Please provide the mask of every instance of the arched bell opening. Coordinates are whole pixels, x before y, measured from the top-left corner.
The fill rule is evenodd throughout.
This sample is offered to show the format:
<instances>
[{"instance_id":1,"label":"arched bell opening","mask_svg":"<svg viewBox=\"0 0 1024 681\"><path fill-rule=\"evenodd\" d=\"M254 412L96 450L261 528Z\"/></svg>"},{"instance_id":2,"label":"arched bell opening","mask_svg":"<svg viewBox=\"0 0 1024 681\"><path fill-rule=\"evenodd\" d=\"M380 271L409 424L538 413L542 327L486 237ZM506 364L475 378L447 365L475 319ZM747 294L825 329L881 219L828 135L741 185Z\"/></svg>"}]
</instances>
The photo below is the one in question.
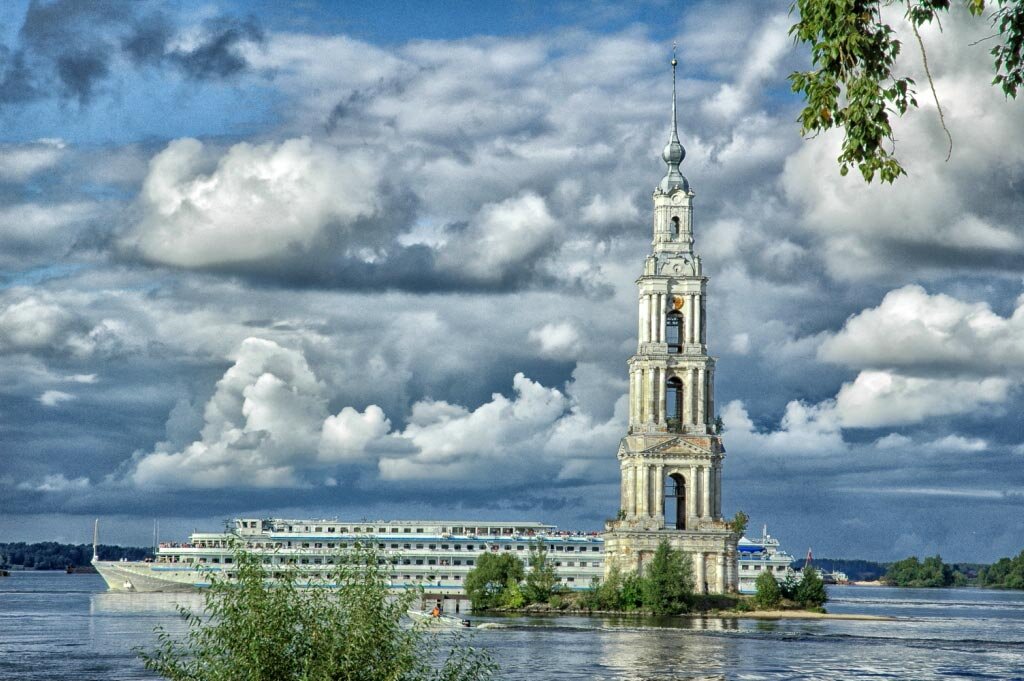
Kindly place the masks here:
<instances>
[{"instance_id":1,"label":"arched bell opening","mask_svg":"<svg viewBox=\"0 0 1024 681\"><path fill-rule=\"evenodd\" d=\"M677 377L673 376L666 381L666 423L669 431L681 433L683 424L682 417L683 415L684 389L682 381Z\"/></svg>"},{"instance_id":2,"label":"arched bell opening","mask_svg":"<svg viewBox=\"0 0 1024 681\"><path fill-rule=\"evenodd\" d=\"M672 226L671 227L671 232L673 239L677 239L680 237L681 233L680 218L674 215L671 219Z\"/></svg>"},{"instance_id":3,"label":"arched bell opening","mask_svg":"<svg viewBox=\"0 0 1024 681\"><path fill-rule=\"evenodd\" d=\"M669 354L679 354L682 352L683 340L683 314L678 310L673 310L666 315L666 339Z\"/></svg>"},{"instance_id":4,"label":"arched bell opening","mask_svg":"<svg viewBox=\"0 0 1024 681\"><path fill-rule=\"evenodd\" d=\"M665 521L666 527L682 530L686 529L686 488L685 479L680 473L674 473L668 476L667 483L665 487Z\"/></svg>"}]
</instances>

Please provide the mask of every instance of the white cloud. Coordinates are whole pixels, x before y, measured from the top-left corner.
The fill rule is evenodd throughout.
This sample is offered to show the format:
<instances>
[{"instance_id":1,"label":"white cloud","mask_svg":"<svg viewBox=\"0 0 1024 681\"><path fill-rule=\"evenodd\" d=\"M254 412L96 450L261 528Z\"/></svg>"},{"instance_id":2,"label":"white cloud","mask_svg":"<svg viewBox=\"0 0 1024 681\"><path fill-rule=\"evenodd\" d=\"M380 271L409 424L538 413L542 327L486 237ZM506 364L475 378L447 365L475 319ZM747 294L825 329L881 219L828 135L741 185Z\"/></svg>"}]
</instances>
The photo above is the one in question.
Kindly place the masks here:
<instances>
[{"instance_id":1,"label":"white cloud","mask_svg":"<svg viewBox=\"0 0 1024 681\"><path fill-rule=\"evenodd\" d=\"M838 392L835 402L835 410L842 427L874 427L919 423L931 417L970 413L982 406L1005 402L1012 384L1009 379L992 377L980 380L940 379L909 377L885 371L862 371L852 383L844 383Z\"/></svg>"},{"instance_id":2,"label":"white cloud","mask_svg":"<svg viewBox=\"0 0 1024 681\"><path fill-rule=\"evenodd\" d=\"M988 444L986 440L979 438L970 438L957 435L948 435L931 442L928 446L936 450L948 452L962 452L964 453L984 451L988 449Z\"/></svg>"},{"instance_id":3,"label":"white cloud","mask_svg":"<svg viewBox=\"0 0 1024 681\"><path fill-rule=\"evenodd\" d=\"M792 42L787 32L792 20L789 14L778 14L760 24L760 30L748 43L745 63L734 72L739 75L735 83L721 83L716 94L702 105L710 115L733 119L747 109L757 98L760 88L767 79L777 77L778 65L781 58L792 49Z\"/></svg>"},{"instance_id":4,"label":"white cloud","mask_svg":"<svg viewBox=\"0 0 1024 681\"><path fill-rule=\"evenodd\" d=\"M0 310L0 347L9 351L27 351L43 349L65 341L67 332L73 322L73 315L57 303L34 296L30 296L12 303Z\"/></svg>"},{"instance_id":5,"label":"white cloud","mask_svg":"<svg viewBox=\"0 0 1024 681\"><path fill-rule=\"evenodd\" d=\"M546 431L554 425L567 409L568 401L559 390L546 388L518 373L513 380L515 395L512 400L496 392L488 402L473 410L458 409L446 403L427 405L401 434L417 448L411 456L384 458L380 461L380 476L386 480L433 479L468 479L477 475L492 475L500 469L503 480L532 478L531 464L536 462L546 440Z\"/></svg>"},{"instance_id":6,"label":"white cloud","mask_svg":"<svg viewBox=\"0 0 1024 681\"><path fill-rule=\"evenodd\" d=\"M300 353L264 339L248 338L238 348L234 364L217 383L216 389L205 408L201 437L178 452L156 451L138 458L131 476L136 485L148 486L189 487L224 487L229 486L284 487L302 484L295 468L301 464L315 460L322 422L327 412L323 388Z\"/></svg>"},{"instance_id":7,"label":"white cloud","mask_svg":"<svg viewBox=\"0 0 1024 681\"><path fill-rule=\"evenodd\" d=\"M6 145L0 146L0 178L18 182L22 182L39 172L52 167L60 161L65 145L62 139L40 139L33 143L22 145Z\"/></svg>"},{"instance_id":8,"label":"white cloud","mask_svg":"<svg viewBox=\"0 0 1024 681\"><path fill-rule=\"evenodd\" d=\"M390 422L378 406L370 405L362 414L351 407L345 407L336 415L330 416L324 421L318 450L320 461L339 461L356 460L365 457L367 446L385 436L391 429Z\"/></svg>"},{"instance_id":9,"label":"white cloud","mask_svg":"<svg viewBox=\"0 0 1024 681\"><path fill-rule=\"evenodd\" d=\"M43 406L50 407L58 406L60 403L76 399L76 397L69 393L57 390L45 390L37 399Z\"/></svg>"},{"instance_id":10,"label":"white cloud","mask_svg":"<svg viewBox=\"0 0 1024 681\"><path fill-rule=\"evenodd\" d=\"M849 318L841 331L825 339L818 351L819 359L855 367L927 368L939 366L963 373L999 375L1024 373L1024 295L1018 299L1015 311L1008 319L995 314L986 303L966 303L945 294L930 295L920 285L909 285L889 292L877 307L865 310Z\"/></svg>"},{"instance_id":11,"label":"white cloud","mask_svg":"<svg viewBox=\"0 0 1024 681\"><path fill-rule=\"evenodd\" d=\"M732 335L730 342L730 348L735 354L745 355L749 353L750 349L750 335L745 332Z\"/></svg>"},{"instance_id":12,"label":"white cloud","mask_svg":"<svg viewBox=\"0 0 1024 681\"><path fill-rule=\"evenodd\" d=\"M529 340L536 343L542 356L562 359L575 357L580 350L581 340L579 332L571 321L552 322L530 330L529 335Z\"/></svg>"},{"instance_id":13,"label":"white cloud","mask_svg":"<svg viewBox=\"0 0 1024 681\"><path fill-rule=\"evenodd\" d=\"M63 492L83 490L89 488L90 482L87 477L82 477L70 479L61 474L45 475L41 482L35 483L25 482L18 484L18 489L46 492Z\"/></svg>"},{"instance_id":14,"label":"white cloud","mask_svg":"<svg viewBox=\"0 0 1024 681\"><path fill-rule=\"evenodd\" d=\"M210 153L198 139L176 139L152 159L140 198L142 217L125 242L155 262L191 267L264 260L295 249L307 249L328 227L350 233L353 220L375 214L379 210L377 188L380 177L377 162L362 152L344 153L304 137L273 144L237 143L218 159L213 172L202 172Z\"/></svg>"},{"instance_id":15,"label":"white cloud","mask_svg":"<svg viewBox=\"0 0 1024 681\"><path fill-rule=\"evenodd\" d=\"M452 237L440 251L440 262L445 268L467 274L472 278L483 281L501 280L507 273L532 260L552 244L558 224L551 215L544 198L528 193L517 197L483 206L467 228Z\"/></svg>"}]
</instances>

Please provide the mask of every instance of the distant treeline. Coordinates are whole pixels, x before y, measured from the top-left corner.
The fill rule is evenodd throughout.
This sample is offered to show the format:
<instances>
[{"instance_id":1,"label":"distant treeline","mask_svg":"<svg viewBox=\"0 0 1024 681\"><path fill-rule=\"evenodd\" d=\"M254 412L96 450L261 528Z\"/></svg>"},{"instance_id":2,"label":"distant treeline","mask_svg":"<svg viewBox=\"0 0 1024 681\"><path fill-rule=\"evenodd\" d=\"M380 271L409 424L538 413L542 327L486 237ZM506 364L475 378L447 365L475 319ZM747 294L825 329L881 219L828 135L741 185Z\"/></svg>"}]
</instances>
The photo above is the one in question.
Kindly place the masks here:
<instances>
[{"instance_id":1,"label":"distant treeline","mask_svg":"<svg viewBox=\"0 0 1024 681\"><path fill-rule=\"evenodd\" d=\"M0 567L8 567L45 570L52 569L64 569L69 566L85 566L90 564L93 552L92 545L82 544L76 545L53 542L28 543L16 542L12 543L0 543ZM140 560L153 555L152 550L147 548L99 545L99 556L105 560Z\"/></svg>"},{"instance_id":2,"label":"distant treeline","mask_svg":"<svg viewBox=\"0 0 1024 681\"><path fill-rule=\"evenodd\" d=\"M1024 550L1019 555L1013 558L1003 558L992 565L979 569L978 580L979 586L990 588L1013 589L1024 590Z\"/></svg>"},{"instance_id":3,"label":"distant treeline","mask_svg":"<svg viewBox=\"0 0 1024 681\"><path fill-rule=\"evenodd\" d=\"M878 562L856 559L844 559L814 558L812 562L813 566L825 572L833 572L838 571L846 574L851 581L872 581L879 580L886 572L888 564ZM805 559L798 559L792 566L795 571L801 571L806 563Z\"/></svg>"}]
</instances>

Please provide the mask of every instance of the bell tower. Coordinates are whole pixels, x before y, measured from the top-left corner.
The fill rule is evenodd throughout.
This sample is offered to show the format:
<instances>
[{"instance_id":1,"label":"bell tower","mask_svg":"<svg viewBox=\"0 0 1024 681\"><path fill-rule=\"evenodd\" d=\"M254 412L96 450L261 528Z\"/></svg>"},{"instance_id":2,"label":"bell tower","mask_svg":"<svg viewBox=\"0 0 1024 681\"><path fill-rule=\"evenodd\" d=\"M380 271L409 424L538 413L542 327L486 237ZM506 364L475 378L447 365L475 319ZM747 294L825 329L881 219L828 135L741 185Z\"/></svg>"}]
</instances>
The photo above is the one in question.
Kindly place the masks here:
<instances>
[{"instance_id":1,"label":"bell tower","mask_svg":"<svg viewBox=\"0 0 1024 681\"><path fill-rule=\"evenodd\" d=\"M638 284L637 352L628 360L630 409L628 429L618 448L621 482L619 519L609 522L605 536L606 569L641 570L663 539L693 557L695 590L722 593L737 590L736 544L739 537L729 529L721 514L721 469L725 451L716 424L713 387L715 359L707 354L707 277L703 274L700 256L694 252L692 212L694 193L679 168L686 154L678 136L676 105L676 60L673 55L672 123L669 140L661 155L668 170L653 192L653 233L651 253L645 258Z\"/></svg>"}]
</instances>

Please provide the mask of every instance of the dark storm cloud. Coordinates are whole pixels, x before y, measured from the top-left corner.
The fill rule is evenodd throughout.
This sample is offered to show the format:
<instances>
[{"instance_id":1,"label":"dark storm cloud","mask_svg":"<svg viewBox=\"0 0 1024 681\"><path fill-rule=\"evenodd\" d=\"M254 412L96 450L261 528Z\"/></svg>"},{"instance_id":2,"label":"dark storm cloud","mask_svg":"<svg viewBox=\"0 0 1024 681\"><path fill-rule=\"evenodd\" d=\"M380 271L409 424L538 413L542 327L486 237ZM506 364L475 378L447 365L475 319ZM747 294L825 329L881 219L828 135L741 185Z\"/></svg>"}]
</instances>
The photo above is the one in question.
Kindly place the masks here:
<instances>
[{"instance_id":1,"label":"dark storm cloud","mask_svg":"<svg viewBox=\"0 0 1024 681\"><path fill-rule=\"evenodd\" d=\"M115 67L115 61L122 56L136 66L170 65L194 80L213 80L227 78L246 70L249 66L240 49L244 44L264 42L264 32L254 17L219 16L208 20L203 24L200 41L188 49L168 49L175 32L173 21L161 12L144 13L147 4L96 0L81 2L77 0L34 0L29 5L15 46L0 46L0 103L13 104L52 97L74 100L83 105L89 103Z\"/></svg>"},{"instance_id":2,"label":"dark storm cloud","mask_svg":"<svg viewBox=\"0 0 1024 681\"><path fill-rule=\"evenodd\" d=\"M199 45L187 51L175 50L169 56L170 61L179 66L189 77L200 80L222 78L226 78L245 70L249 65L240 51L240 46L246 43L262 43L265 39L264 32L256 19L250 16L243 19L231 17L218 17L207 22L204 26L204 39Z\"/></svg>"}]
</instances>

